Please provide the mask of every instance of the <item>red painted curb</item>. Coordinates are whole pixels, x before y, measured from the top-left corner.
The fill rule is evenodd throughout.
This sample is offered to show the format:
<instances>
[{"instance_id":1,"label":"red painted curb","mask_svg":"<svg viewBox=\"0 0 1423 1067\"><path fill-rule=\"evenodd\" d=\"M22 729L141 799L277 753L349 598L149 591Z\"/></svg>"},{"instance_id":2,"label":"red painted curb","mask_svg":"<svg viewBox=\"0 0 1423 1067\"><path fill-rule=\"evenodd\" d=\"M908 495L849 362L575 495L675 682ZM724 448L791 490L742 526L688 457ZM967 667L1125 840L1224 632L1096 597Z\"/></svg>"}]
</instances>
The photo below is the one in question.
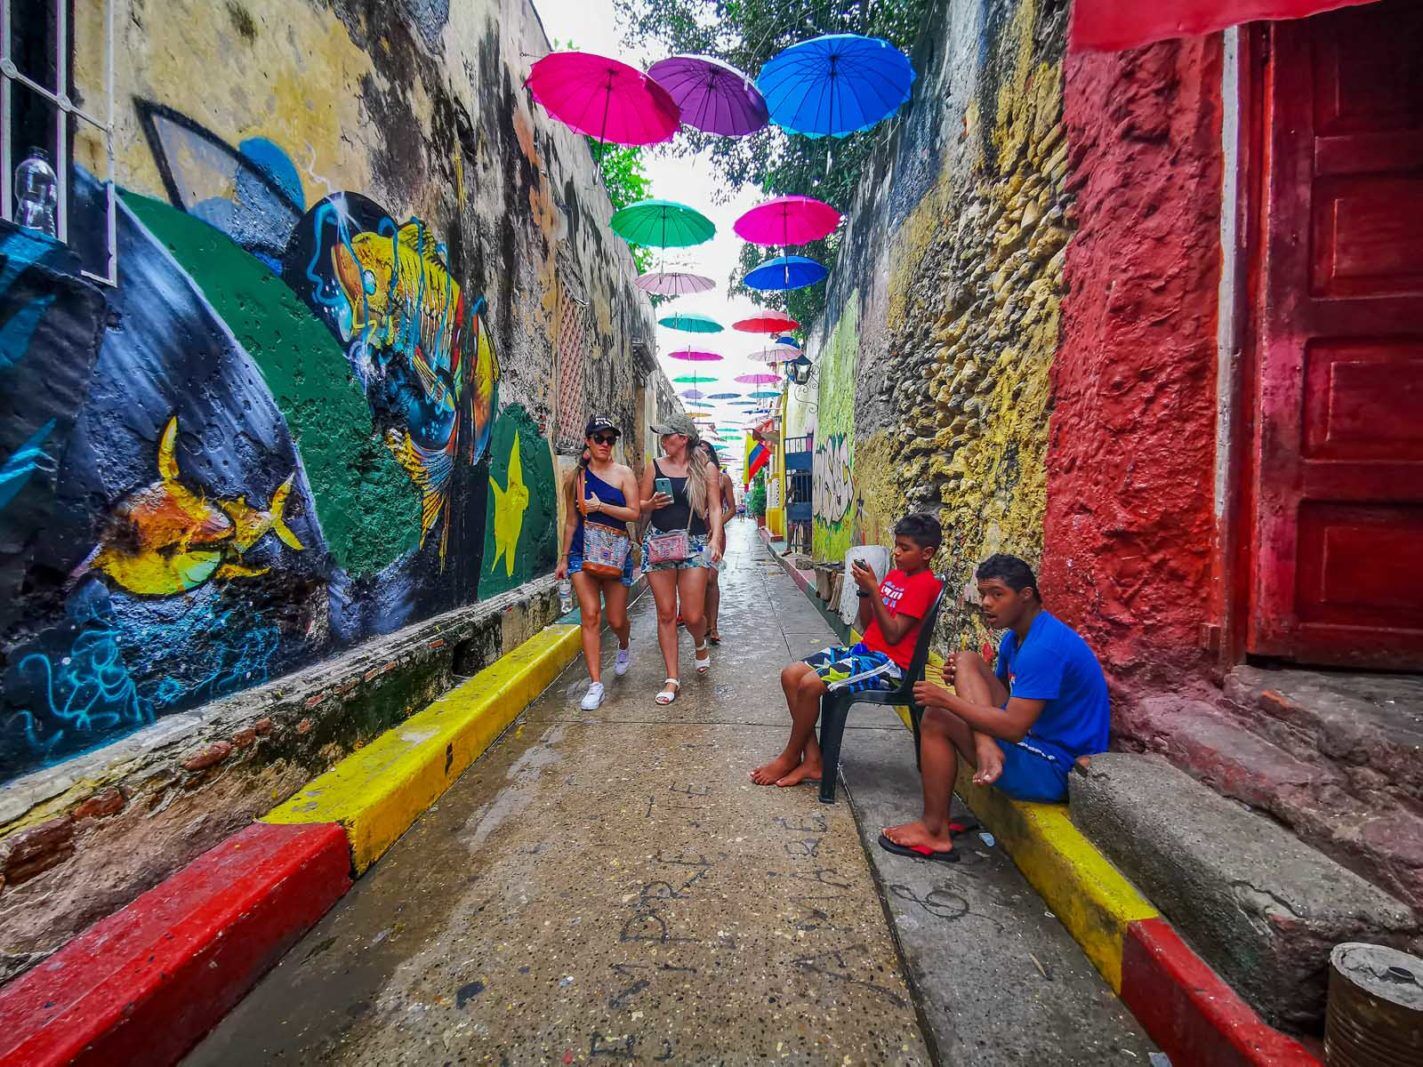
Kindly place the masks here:
<instances>
[{"instance_id":1,"label":"red painted curb","mask_svg":"<svg viewBox=\"0 0 1423 1067\"><path fill-rule=\"evenodd\" d=\"M255 823L205 853L124 908L87 929L58 952L0 990L0 1063L11 1065L106 1064L168 1064L176 1061L240 999L250 986L338 900L350 886L350 854L345 832L335 824L290 826Z\"/></svg>"},{"instance_id":2,"label":"red painted curb","mask_svg":"<svg viewBox=\"0 0 1423 1067\"><path fill-rule=\"evenodd\" d=\"M1199 958L1164 919L1156 918L1131 923L1123 943L1121 999L1176 1067L1306 1067L1317 1067L1320 1061L1298 1042L1267 1025L1220 976Z\"/></svg>"}]
</instances>

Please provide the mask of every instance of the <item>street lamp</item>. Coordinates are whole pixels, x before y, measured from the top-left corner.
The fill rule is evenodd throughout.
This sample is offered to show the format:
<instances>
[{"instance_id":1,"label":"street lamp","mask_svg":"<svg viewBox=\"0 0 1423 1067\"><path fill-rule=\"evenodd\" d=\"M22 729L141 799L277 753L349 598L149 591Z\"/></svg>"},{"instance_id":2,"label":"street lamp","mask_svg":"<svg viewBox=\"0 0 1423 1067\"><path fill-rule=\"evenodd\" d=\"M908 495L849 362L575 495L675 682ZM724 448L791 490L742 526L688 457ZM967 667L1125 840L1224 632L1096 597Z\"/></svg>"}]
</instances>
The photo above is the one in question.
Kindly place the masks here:
<instances>
[{"instance_id":1,"label":"street lamp","mask_svg":"<svg viewBox=\"0 0 1423 1067\"><path fill-rule=\"evenodd\" d=\"M809 382L813 366L812 362L802 353L795 360L789 361L786 365L786 371L787 381L796 385L805 385Z\"/></svg>"}]
</instances>

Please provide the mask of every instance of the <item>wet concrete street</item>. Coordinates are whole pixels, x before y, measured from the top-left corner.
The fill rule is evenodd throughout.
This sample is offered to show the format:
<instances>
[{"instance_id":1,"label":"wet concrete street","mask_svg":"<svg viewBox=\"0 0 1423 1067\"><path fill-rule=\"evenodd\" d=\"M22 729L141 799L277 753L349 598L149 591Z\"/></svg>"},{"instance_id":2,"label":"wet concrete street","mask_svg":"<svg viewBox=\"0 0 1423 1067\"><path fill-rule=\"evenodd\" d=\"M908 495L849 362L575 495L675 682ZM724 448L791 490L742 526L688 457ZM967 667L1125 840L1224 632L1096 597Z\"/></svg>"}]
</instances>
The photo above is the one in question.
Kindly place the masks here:
<instances>
[{"instance_id":1,"label":"wet concrete street","mask_svg":"<svg viewBox=\"0 0 1423 1067\"><path fill-rule=\"evenodd\" d=\"M1010 929L1017 957L1046 937L1036 956L1059 968L1056 988L1029 969L1028 979L1049 991L1025 994L1021 1010L984 1025L996 995L992 943L981 927L962 943L909 916L908 927L944 946L938 952L907 948L918 983L934 985L933 968L952 965L952 944L979 960L968 974L977 990L912 991L850 804L819 805L814 787L780 790L753 786L745 773L783 744L786 716L777 674L786 661L829 643L831 631L758 540L750 522L738 522L724 581L723 639L709 679L694 677L690 640L683 634L684 695L668 709L652 702L664 674L656 646L650 593L634 605L634 667L622 680L611 677L612 644L604 650L609 699L596 713L578 710L587 679L580 658L388 853L189 1058L189 1064L310 1063L748 1063L775 1058L797 1063L931 1063L949 1047L956 1062L1029 1062L1072 1047L1073 1020L1094 1033L1080 1057L1048 1056L1050 1062L1146 1062L1147 1049L1127 1016L1003 855L994 856L998 880L969 893L1000 931L1021 911L1033 932ZM912 744L877 720L856 727L884 739L858 748L882 762L901 754L912 776ZM903 900L890 905L904 927Z\"/></svg>"}]
</instances>

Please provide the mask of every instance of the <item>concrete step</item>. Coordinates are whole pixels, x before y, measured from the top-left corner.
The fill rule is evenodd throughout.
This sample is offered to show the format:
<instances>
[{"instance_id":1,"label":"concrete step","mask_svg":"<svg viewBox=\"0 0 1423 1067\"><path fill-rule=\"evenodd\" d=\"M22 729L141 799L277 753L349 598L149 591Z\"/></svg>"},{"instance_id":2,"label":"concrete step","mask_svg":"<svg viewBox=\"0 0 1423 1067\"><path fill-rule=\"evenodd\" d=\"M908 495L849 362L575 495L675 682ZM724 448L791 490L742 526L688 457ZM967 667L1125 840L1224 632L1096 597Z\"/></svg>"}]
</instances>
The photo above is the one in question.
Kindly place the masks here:
<instances>
[{"instance_id":1,"label":"concrete step","mask_svg":"<svg viewBox=\"0 0 1423 1067\"><path fill-rule=\"evenodd\" d=\"M1243 720L1206 701L1178 695L1158 695L1121 708L1119 728L1150 751L1158 752L1216 791L1269 814L1310 845L1412 907L1423 908L1423 819L1408 798L1384 789L1361 793L1350 773L1298 738L1290 748L1252 731Z\"/></svg>"},{"instance_id":2,"label":"concrete step","mask_svg":"<svg viewBox=\"0 0 1423 1067\"><path fill-rule=\"evenodd\" d=\"M1110 753L1093 757L1087 770L1072 777L1070 805L1074 822L1152 901L1201 955L1270 1023L1301 1034L1322 1031L1329 952L1336 942L1358 940L1406 947L1419 928L1413 910L1300 840L1280 826L1209 789L1159 756Z\"/></svg>"},{"instance_id":3,"label":"concrete step","mask_svg":"<svg viewBox=\"0 0 1423 1067\"><path fill-rule=\"evenodd\" d=\"M1361 795L1384 791L1423 803L1423 676L1262 669L1241 665L1230 672L1225 681L1225 696L1248 717L1251 728L1289 749L1330 760L1348 780L1348 789Z\"/></svg>"}]
</instances>

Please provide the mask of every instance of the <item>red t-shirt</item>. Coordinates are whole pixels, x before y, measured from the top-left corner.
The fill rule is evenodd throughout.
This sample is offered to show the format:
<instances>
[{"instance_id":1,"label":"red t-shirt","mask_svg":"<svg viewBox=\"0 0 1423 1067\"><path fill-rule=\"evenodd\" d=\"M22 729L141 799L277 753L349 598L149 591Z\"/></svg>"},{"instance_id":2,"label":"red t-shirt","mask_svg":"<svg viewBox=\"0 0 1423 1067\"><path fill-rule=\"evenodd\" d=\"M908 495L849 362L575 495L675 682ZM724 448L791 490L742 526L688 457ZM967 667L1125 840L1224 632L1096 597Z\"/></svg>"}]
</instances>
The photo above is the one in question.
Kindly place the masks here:
<instances>
[{"instance_id":1,"label":"red t-shirt","mask_svg":"<svg viewBox=\"0 0 1423 1067\"><path fill-rule=\"evenodd\" d=\"M939 592L941 584L928 568L910 575L898 569L890 571L880 585L880 593L891 616L905 614L915 618L916 622L902 640L892 646L886 640L877 620L871 617L862 642L869 650L883 652L902 669L909 669L923 621Z\"/></svg>"}]
</instances>

